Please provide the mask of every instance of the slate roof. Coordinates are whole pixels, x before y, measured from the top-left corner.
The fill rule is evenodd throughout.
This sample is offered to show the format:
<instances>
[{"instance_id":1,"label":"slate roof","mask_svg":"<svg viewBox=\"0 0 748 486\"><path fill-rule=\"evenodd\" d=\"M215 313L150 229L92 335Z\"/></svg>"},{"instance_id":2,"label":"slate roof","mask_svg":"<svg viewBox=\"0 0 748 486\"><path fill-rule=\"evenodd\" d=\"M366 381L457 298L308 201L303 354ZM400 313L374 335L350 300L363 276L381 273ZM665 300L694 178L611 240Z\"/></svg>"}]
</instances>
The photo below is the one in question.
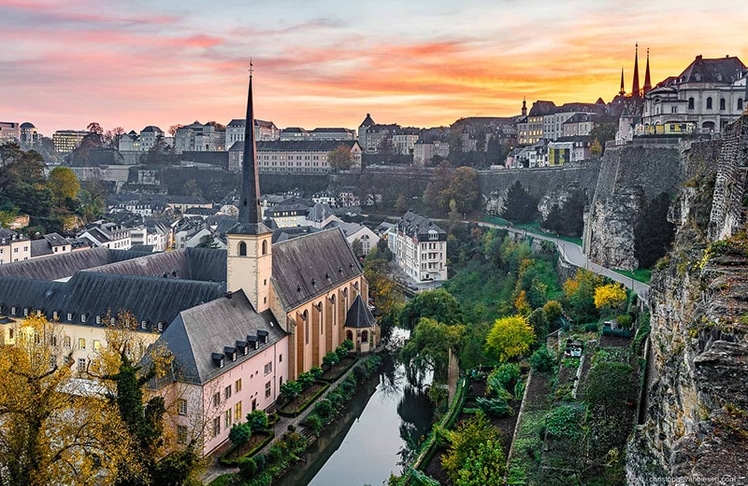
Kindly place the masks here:
<instances>
[{"instance_id":1,"label":"slate roof","mask_svg":"<svg viewBox=\"0 0 748 486\"><path fill-rule=\"evenodd\" d=\"M162 335L160 339L175 356L180 381L197 384L203 384L239 365L283 339L286 335L274 319L270 311L259 314L254 310L243 291L238 291L210 302L182 311ZM248 342L248 336L256 336L260 330L268 331L267 343L258 343L258 350L253 349L250 345L247 356L239 350L239 342ZM224 368L217 366L212 357L213 353L224 355ZM226 346L236 348L236 360L232 361L225 353Z\"/></svg>"},{"instance_id":2,"label":"slate roof","mask_svg":"<svg viewBox=\"0 0 748 486\"><path fill-rule=\"evenodd\" d=\"M159 322L168 325L180 311L217 299L225 294L225 284L175 279L108 274L92 272L79 272L67 282L54 282L8 277L0 277L0 305L4 306L3 312L7 313L11 306L24 307L42 310L51 319L54 311L60 312L60 322L67 322L67 313L74 314L71 322L80 323L80 314L88 314L87 325L95 325L95 315L105 316L109 311L114 314L122 309L130 311L139 321L148 321L152 327Z\"/></svg>"},{"instance_id":3,"label":"slate roof","mask_svg":"<svg viewBox=\"0 0 748 486\"><path fill-rule=\"evenodd\" d=\"M141 256L144 253L116 250L111 250L101 247L50 256L42 259L33 259L0 265L0 277L11 276L40 280L56 280L70 276L81 270L87 269Z\"/></svg>"},{"instance_id":4,"label":"slate roof","mask_svg":"<svg viewBox=\"0 0 748 486\"><path fill-rule=\"evenodd\" d=\"M358 328L370 328L376 326L376 320L359 293L359 295L357 295L348 311L346 316L345 327Z\"/></svg>"},{"instance_id":5,"label":"slate roof","mask_svg":"<svg viewBox=\"0 0 748 486\"><path fill-rule=\"evenodd\" d=\"M334 215L329 205L322 203L316 203L309 211L306 219L317 223L321 223L326 219Z\"/></svg>"},{"instance_id":6,"label":"slate roof","mask_svg":"<svg viewBox=\"0 0 748 486\"><path fill-rule=\"evenodd\" d=\"M556 109L556 104L552 101L547 101L539 100L534 102L532 107L529 112L529 117L537 116L541 116L550 114L555 113Z\"/></svg>"},{"instance_id":7,"label":"slate roof","mask_svg":"<svg viewBox=\"0 0 748 486\"><path fill-rule=\"evenodd\" d=\"M53 255L53 251L47 240L43 239L37 240L31 240L31 258Z\"/></svg>"},{"instance_id":8,"label":"slate roof","mask_svg":"<svg viewBox=\"0 0 748 486\"><path fill-rule=\"evenodd\" d=\"M272 279L284 308L289 310L334 288L363 273L358 261L340 229L336 228L276 243L272 248Z\"/></svg>"},{"instance_id":9,"label":"slate roof","mask_svg":"<svg viewBox=\"0 0 748 486\"><path fill-rule=\"evenodd\" d=\"M365 118L360 125L360 127L369 127L375 125L375 123L369 113L368 112Z\"/></svg>"},{"instance_id":10,"label":"slate roof","mask_svg":"<svg viewBox=\"0 0 748 486\"><path fill-rule=\"evenodd\" d=\"M287 152L296 152L300 151L309 152L330 152L342 145L351 148L359 142L352 140L342 140L338 141L332 140L278 140L274 141L258 141L256 144L258 152L276 152L280 151Z\"/></svg>"},{"instance_id":11,"label":"slate roof","mask_svg":"<svg viewBox=\"0 0 748 486\"><path fill-rule=\"evenodd\" d=\"M735 82L742 77L746 70L746 67L739 58L726 56L725 58L709 59L704 59L700 54L692 62L679 76L679 83L721 83L726 84Z\"/></svg>"},{"instance_id":12,"label":"slate roof","mask_svg":"<svg viewBox=\"0 0 748 486\"><path fill-rule=\"evenodd\" d=\"M218 166L223 167L228 167L228 160L229 162L228 152L224 151L184 151L181 156L181 160Z\"/></svg>"},{"instance_id":13,"label":"slate roof","mask_svg":"<svg viewBox=\"0 0 748 486\"><path fill-rule=\"evenodd\" d=\"M400 220L397 224L398 230L411 237L421 241L425 241L430 240L429 235L429 231L437 231L437 238L433 241L446 241L447 237L447 233L429 219L412 212L408 211Z\"/></svg>"}]
</instances>

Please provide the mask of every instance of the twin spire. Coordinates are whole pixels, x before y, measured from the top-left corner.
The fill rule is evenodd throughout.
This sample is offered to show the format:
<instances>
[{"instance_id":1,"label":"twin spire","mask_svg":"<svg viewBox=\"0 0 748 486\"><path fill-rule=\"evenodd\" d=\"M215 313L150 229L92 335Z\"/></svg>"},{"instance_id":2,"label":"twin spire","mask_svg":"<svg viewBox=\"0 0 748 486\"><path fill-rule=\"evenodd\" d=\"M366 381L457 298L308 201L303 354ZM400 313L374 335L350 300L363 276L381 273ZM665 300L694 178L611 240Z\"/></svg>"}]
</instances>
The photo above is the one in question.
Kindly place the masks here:
<instances>
[{"instance_id":1,"label":"twin spire","mask_svg":"<svg viewBox=\"0 0 748 486\"><path fill-rule=\"evenodd\" d=\"M640 88L639 76L638 53L638 42L636 45L633 81L631 95L633 97L641 97L647 94L652 89L650 72L649 49L647 51L645 76L643 88ZM621 80L620 84L619 95L623 96L625 94L624 79L624 70L622 66L621 73Z\"/></svg>"},{"instance_id":2,"label":"twin spire","mask_svg":"<svg viewBox=\"0 0 748 486\"><path fill-rule=\"evenodd\" d=\"M242 179L238 223L228 233L255 235L264 234L271 231L262 222L261 215L259 179L254 125L253 100L253 64L250 59L248 97L245 123L244 144L244 149L242 163Z\"/></svg>"}]
</instances>

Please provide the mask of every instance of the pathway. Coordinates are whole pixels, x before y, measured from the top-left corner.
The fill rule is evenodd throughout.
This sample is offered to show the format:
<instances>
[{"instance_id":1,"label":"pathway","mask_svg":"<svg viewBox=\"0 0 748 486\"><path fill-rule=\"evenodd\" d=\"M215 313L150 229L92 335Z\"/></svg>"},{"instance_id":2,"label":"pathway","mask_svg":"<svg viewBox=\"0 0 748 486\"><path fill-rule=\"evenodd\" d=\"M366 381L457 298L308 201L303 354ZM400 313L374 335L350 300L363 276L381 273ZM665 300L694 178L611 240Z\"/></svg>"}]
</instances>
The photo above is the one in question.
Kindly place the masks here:
<instances>
[{"instance_id":1,"label":"pathway","mask_svg":"<svg viewBox=\"0 0 748 486\"><path fill-rule=\"evenodd\" d=\"M646 302L650 286L646 284L590 261L584 254L580 245L558 238L552 236L540 234L512 227L483 222L476 222L481 226L493 227L503 229L516 234L529 235L535 238L555 243L558 248L563 259L568 263L578 267L583 268L621 283L628 288L633 290L640 298Z\"/></svg>"}]
</instances>

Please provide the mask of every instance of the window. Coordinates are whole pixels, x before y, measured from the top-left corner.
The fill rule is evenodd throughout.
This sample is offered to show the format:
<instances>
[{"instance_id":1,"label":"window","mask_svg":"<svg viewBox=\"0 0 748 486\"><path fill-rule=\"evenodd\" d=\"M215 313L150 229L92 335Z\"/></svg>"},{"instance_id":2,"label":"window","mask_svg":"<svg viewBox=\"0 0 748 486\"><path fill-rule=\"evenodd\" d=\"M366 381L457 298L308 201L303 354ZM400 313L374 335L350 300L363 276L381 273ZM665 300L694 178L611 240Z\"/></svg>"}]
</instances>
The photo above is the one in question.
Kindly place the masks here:
<instances>
[{"instance_id":1,"label":"window","mask_svg":"<svg viewBox=\"0 0 748 486\"><path fill-rule=\"evenodd\" d=\"M219 435L221 431L221 423L220 416L215 418L214 418L213 422L212 437L215 437Z\"/></svg>"},{"instance_id":2,"label":"window","mask_svg":"<svg viewBox=\"0 0 748 486\"><path fill-rule=\"evenodd\" d=\"M71 339L69 336L65 336L63 341L63 345L68 348L71 347Z\"/></svg>"},{"instance_id":3,"label":"window","mask_svg":"<svg viewBox=\"0 0 748 486\"><path fill-rule=\"evenodd\" d=\"M81 314L80 319L81 319L81 323L86 323L87 318L86 314Z\"/></svg>"},{"instance_id":4,"label":"window","mask_svg":"<svg viewBox=\"0 0 748 486\"><path fill-rule=\"evenodd\" d=\"M95 319L95 323L98 325L102 324L101 323L101 317L100 315L96 315Z\"/></svg>"},{"instance_id":5,"label":"window","mask_svg":"<svg viewBox=\"0 0 748 486\"><path fill-rule=\"evenodd\" d=\"M265 385L265 398L269 398L271 395L271 381L267 381Z\"/></svg>"},{"instance_id":6,"label":"window","mask_svg":"<svg viewBox=\"0 0 748 486\"><path fill-rule=\"evenodd\" d=\"M742 110L743 108L743 100L744 99L740 98L737 101L737 108L738 110Z\"/></svg>"},{"instance_id":7,"label":"window","mask_svg":"<svg viewBox=\"0 0 748 486\"><path fill-rule=\"evenodd\" d=\"M264 367L264 374L266 375L272 372L272 362L268 362Z\"/></svg>"},{"instance_id":8,"label":"window","mask_svg":"<svg viewBox=\"0 0 748 486\"><path fill-rule=\"evenodd\" d=\"M283 361L283 357L282 354L279 354L278 358L278 362L281 363Z\"/></svg>"},{"instance_id":9,"label":"window","mask_svg":"<svg viewBox=\"0 0 748 486\"><path fill-rule=\"evenodd\" d=\"M213 396L213 405L214 407L218 407L220 404L220 393L216 392Z\"/></svg>"},{"instance_id":10,"label":"window","mask_svg":"<svg viewBox=\"0 0 748 486\"><path fill-rule=\"evenodd\" d=\"M177 442L182 445L187 444L188 440L188 436L187 427L182 425L178 425L177 428Z\"/></svg>"},{"instance_id":11,"label":"window","mask_svg":"<svg viewBox=\"0 0 748 486\"><path fill-rule=\"evenodd\" d=\"M241 379L237 379L235 383L235 393L239 393L241 391L242 387L242 381Z\"/></svg>"},{"instance_id":12,"label":"window","mask_svg":"<svg viewBox=\"0 0 748 486\"><path fill-rule=\"evenodd\" d=\"M726 102L724 98L721 98L720 101L720 110L723 111L726 109Z\"/></svg>"},{"instance_id":13,"label":"window","mask_svg":"<svg viewBox=\"0 0 748 486\"><path fill-rule=\"evenodd\" d=\"M232 393L232 389L230 385L228 386L226 386L224 390L224 399L227 400L231 397Z\"/></svg>"},{"instance_id":14,"label":"window","mask_svg":"<svg viewBox=\"0 0 748 486\"><path fill-rule=\"evenodd\" d=\"M263 240L262 245L262 255L266 255L267 253L267 240Z\"/></svg>"},{"instance_id":15,"label":"window","mask_svg":"<svg viewBox=\"0 0 748 486\"><path fill-rule=\"evenodd\" d=\"M9 328L9 339L14 339L14 328Z\"/></svg>"},{"instance_id":16,"label":"window","mask_svg":"<svg viewBox=\"0 0 748 486\"><path fill-rule=\"evenodd\" d=\"M78 361L78 371L81 372L85 371L86 367L86 359L84 358L79 358Z\"/></svg>"},{"instance_id":17,"label":"window","mask_svg":"<svg viewBox=\"0 0 748 486\"><path fill-rule=\"evenodd\" d=\"M678 112L677 107L678 106L672 106L671 109L671 113L675 114L676 113Z\"/></svg>"},{"instance_id":18,"label":"window","mask_svg":"<svg viewBox=\"0 0 748 486\"><path fill-rule=\"evenodd\" d=\"M79 349L83 350L86 349L86 342L85 338L79 338L79 346L78 344Z\"/></svg>"},{"instance_id":19,"label":"window","mask_svg":"<svg viewBox=\"0 0 748 486\"><path fill-rule=\"evenodd\" d=\"M713 106L712 99L711 97L707 97L706 104L706 109L712 109Z\"/></svg>"},{"instance_id":20,"label":"window","mask_svg":"<svg viewBox=\"0 0 748 486\"><path fill-rule=\"evenodd\" d=\"M94 351L99 351L101 347L100 341L98 340L94 340L93 343L93 347Z\"/></svg>"},{"instance_id":21,"label":"window","mask_svg":"<svg viewBox=\"0 0 748 486\"><path fill-rule=\"evenodd\" d=\"M50 339L50 344L55 347L56 347L58 343L57 336L53 335L52 335Z\"/></svg>"},{"instance_id":22,"label":"window","mask_svg":"<svg viewBox=\"0 0 748 486\"><path fill-rule=\"evenodd\" d=\"M177 406L179 415L187 415L187 401L184 399L178 399L177 402Z\"/></svg>"},{"instance_id":23,"label":"window","mask_svg":"<svg viewBox=\"0 0 748 486\"><path fill-rule=\"evenodd\" d=\"M238 423L239 422L241 421L242 417L242 402L240 401L234 405L234 421Z\"/></svg>"},{"instance_id":24,"label":"window","mask_svg":"<svg viewBox=\"0 0 748 486\"><path fill-rule=\"evenodd\" d=\"M240 241L238 248L238 252L239 256L246 256L247 254L247 247L246 243L242 241L241 243Z\"/></svg>"},{"instance_id":25,"label":"window","mask_svg":"<svg viewBox=\"0 0 748 486\"><path fill-rule=\"evenodd\" d=\"M226 429L230 428L232 424L232 411L231 409L224 411L224 425Z\"/></svg>"},{"instance_id":26,"label":"window","mask_svg":"<svg viewBox=\"0 0 748 486\"><path fill-rule=\"evenodd\" d=\"M67 319L68 321L72 321L73 319L73 314L71 313L67 313Z\"/></svg>"}]
</instances>

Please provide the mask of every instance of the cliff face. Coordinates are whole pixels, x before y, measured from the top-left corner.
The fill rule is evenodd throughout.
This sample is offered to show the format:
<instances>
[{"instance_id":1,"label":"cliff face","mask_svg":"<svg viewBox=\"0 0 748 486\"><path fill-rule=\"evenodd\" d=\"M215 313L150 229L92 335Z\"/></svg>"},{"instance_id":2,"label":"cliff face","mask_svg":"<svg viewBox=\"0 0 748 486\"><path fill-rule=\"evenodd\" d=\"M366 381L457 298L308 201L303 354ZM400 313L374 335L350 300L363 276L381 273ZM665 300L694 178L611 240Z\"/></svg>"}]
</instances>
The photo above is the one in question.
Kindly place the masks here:
<instances>
[{"instance_id":1,"label":"cliff face","mask_svg":"<svg viewBox=\"0 0 748 486\"><path fill-rule=\"evenodd\" d=\"M623 146L608 147L604 155L593 199L587 215L583 240L586 254L594 261L604 266L630 270L637 268L638 264L634 254L634 227L641 214L645 203L663 192L674 193L683 181L686 173L680 154L686 148L675 141L671 143L658 139L648 140L644 139Z\"/></svg>"},{"instance_id":2,"label":"cliff face","mask_svg":"<svg viewBox=\"0 0 748 486\"><path fill-rule=\"evenodd\" d=\"M679 227L673 249L655 274L649 296L652 328L649 343L649 371L646 419L638 428L627 453L627 476L629 484L639 486L658 484L731 485L748 483L748 238L745 234L745 184L748 161L748 122L743 118L728 128L720 142L696 144L684 155L686 182L670 211L670 220Z\"/></svg>"}]
</instances>

